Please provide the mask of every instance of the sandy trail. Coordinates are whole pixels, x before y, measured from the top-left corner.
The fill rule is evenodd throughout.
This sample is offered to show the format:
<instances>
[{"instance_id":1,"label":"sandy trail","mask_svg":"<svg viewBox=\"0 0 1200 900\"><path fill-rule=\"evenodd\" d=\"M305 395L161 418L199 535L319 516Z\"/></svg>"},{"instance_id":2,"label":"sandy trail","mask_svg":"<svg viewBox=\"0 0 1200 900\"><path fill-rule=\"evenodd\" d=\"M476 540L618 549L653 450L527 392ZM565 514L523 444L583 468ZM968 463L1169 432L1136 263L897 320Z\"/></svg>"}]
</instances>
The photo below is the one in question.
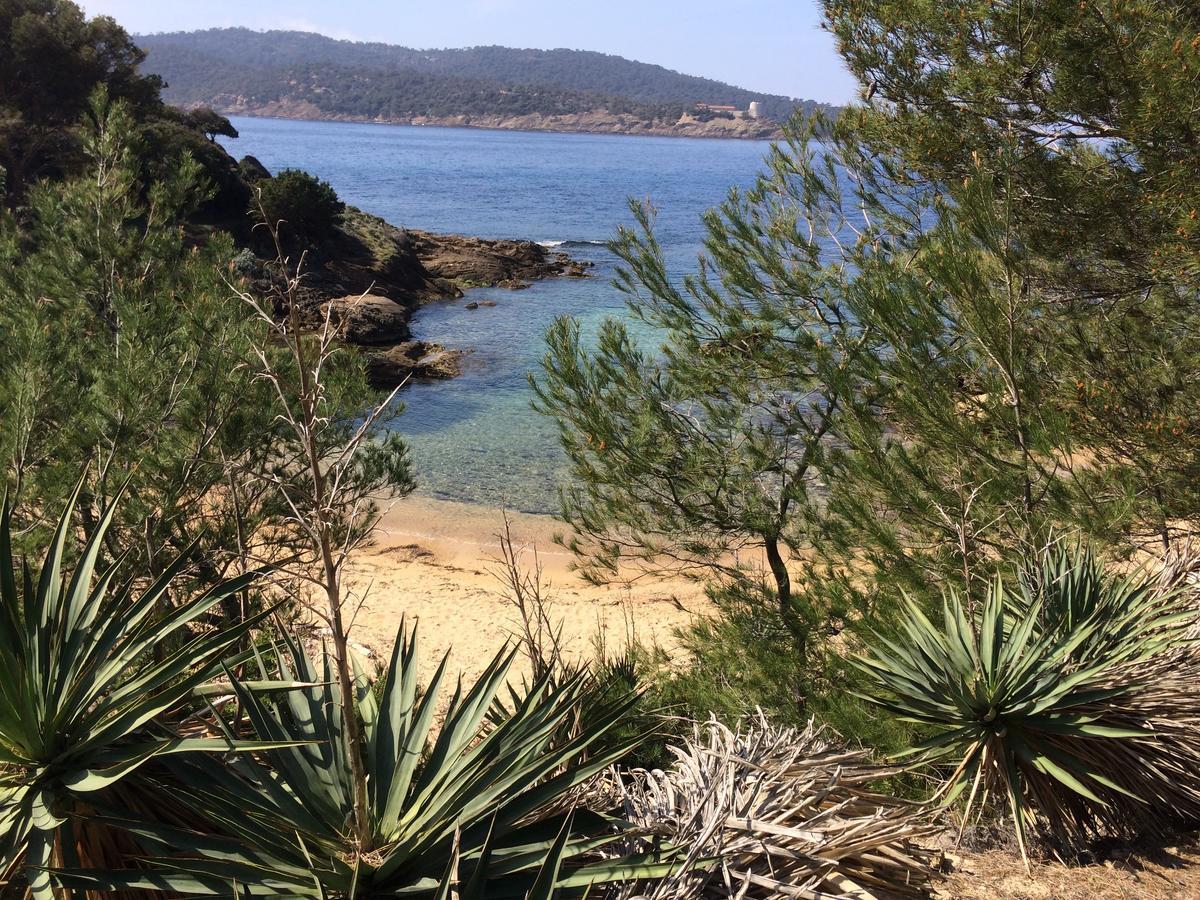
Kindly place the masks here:
<instances>
[{"instance_id":1,"label":"sandy trail","mask_svg":"<svg viewBox=\"0 0 1200 900\"><path fill-rule=\"evenodd\" d=\"M504 516L500 510L412 496L397 503L380 520L373 545L360 550L348 564L347 585L365 599L354 620L352 640L379 658L390 652L402 617L419 625L422 670L428 675L446 650L452 650L451 668L471 677L483 669L517 626L517 617L496 574ZM562 622L565 649L572 654L591 654L597 634L612 648L622 648L631 629L642 642L655 642L668 649L675 645L673 630L709 608L700 586L684 579L642 579L630 585L592 586L570 571L571 555L553 543L553 535L563 527L548 516L508 514L515 546L523 549L523 564L531 567L536 546L548 595L553 598L552 617Z\"/></svg>"}]
</instances>

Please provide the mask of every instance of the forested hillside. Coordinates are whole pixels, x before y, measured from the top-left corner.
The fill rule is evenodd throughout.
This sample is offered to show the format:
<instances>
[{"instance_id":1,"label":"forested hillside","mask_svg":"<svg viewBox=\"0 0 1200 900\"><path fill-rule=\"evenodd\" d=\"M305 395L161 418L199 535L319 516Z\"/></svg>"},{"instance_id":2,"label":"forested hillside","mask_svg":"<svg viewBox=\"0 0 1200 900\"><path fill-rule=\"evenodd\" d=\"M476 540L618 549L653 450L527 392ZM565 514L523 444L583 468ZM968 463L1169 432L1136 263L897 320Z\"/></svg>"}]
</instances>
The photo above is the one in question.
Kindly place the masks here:
<instances>
[{"instance_id":1,"label":"forested hillside","mask_svg":"<svg viewBox=\"0 0 1200 900\"><path fill-rule=\"evenodd\" d=\"M307 103L328 116L392 119L462 116L570 115L602 110L648 122L673 123L699 103L745 107L757 99L767 119L783 122L798 108L811 114L820 104L752 91L642 63L589 51L513 49L498 47L424 51L383 44L354 43L301 32L257 32L244 29L219 29L210 31L141 36L138 41L148 54L145 70L162 76L167 83L166 100L181 105L207 104L232 112L284 103Z\"/></svg>"}]
</instances>

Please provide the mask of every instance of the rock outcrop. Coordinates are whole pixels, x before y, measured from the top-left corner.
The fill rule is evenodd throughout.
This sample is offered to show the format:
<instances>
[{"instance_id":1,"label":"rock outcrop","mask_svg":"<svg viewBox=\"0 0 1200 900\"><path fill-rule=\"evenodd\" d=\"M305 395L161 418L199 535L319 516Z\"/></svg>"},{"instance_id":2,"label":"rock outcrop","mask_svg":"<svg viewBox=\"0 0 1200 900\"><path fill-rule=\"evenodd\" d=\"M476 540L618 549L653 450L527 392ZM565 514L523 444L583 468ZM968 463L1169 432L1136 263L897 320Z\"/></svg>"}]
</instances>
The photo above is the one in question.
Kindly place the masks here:
<instances>
[{"instance_id":1,"label":"rock outcrop","mask_svg":"<svg viewBox=\"0 0 1200 900\"><path fill-rule=\"evenodd\" d=\"M545 247L530 241L485 239L454 235L441 235L418 231L408 231L412 249L426 270L432 275L467 287L483 285L523 287L530 281L553 277L584 277L589 264L576 261L564 253L552 253Z\"/></svg>"},{"instance_id":2,"label":"rock outcrop","mask_svg":"<svg viewBox=\"0 0 1200 900\"><path fill-rule=\"evenodd\" d=\"M271 174L266 168L255 156L247 155L242 158L238 164L238 168L241 175L245 181L252 184L255 182L272 177Z\"/></svg>"},{"instance_id":3,"label":"rock outcrop","mask_svg":"<svg viewBox=\"0 0 1200 900\"><path fill-rule=\"evenodd\" d=\"M410 336L408 325L409 313L405 307L390 298L371 294L337 298L328 301L320 306L321 316L327 316L332 326L337 328L343 340L356 345L386 345L406 341Z\"/></svg>"},{"instance_id":4,"label":"rock outcrop","mask_svg":"<svg viewBox=\"0 0 1200 900\"><path fill-rule=\"evenodd\" d=\"M460 374L462 361L469 351L449 349L440 344L417 341L409 341L381 350L367 350L367 374L372 384L381 389L390 390L413 379L430 380L453 378Z\"/></svg>"},{"instance_id":5,"label":"rock outcrop","mask_svg":"<svg viewBox=\"0 0 1200 900\"><path fill-rule=\"evenodd\" d=\"M517 289L539 279L554 277L586 277L589 265L530 241L487 239L402 229L355 208L347 207L338 228L317 247L308 248L300 293L301 314L305 327L317 328L328 316L346 344L362 348L368 359L368 375L375 386L388 390L412 378L447 378L457 376L464 351L412 340L409 324L413 312L426 303L462 298L466 288L502 286ZM260 246L252 253L253 241L237 260L237 269L265 296L271 292L271 276L261 257L273 252L271 246ZM255 178L270 178L259 162L248 157L242 164Z\"/></svg>"}]
</instances>

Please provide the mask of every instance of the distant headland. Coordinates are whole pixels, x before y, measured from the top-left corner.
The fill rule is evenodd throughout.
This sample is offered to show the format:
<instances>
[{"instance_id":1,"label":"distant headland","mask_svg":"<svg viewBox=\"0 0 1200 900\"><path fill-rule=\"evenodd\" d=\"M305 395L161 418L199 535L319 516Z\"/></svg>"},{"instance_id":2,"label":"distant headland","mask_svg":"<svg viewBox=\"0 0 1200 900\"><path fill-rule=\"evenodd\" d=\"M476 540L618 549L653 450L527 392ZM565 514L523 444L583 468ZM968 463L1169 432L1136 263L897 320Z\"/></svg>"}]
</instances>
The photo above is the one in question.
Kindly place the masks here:
<instances>
[{"instance_id":1,"label":"distant headland","mask_svg":"<svg viewBox=\"0 0 1200 900\"><path fill-rule=\"evenodd\" d=\"M237 28L138 36L137 41L149 55L142 69L165 80L164 100L185 108L208 106L224 114L300 119L549 131L759 139L777 139L783 122L796 112L808 115L835 109L819 102L756 92L616 56L587 51L482 47L448 50L418 50L384 44L341 41L306 32L250 30Z\"/></svg>"}]
</instances>

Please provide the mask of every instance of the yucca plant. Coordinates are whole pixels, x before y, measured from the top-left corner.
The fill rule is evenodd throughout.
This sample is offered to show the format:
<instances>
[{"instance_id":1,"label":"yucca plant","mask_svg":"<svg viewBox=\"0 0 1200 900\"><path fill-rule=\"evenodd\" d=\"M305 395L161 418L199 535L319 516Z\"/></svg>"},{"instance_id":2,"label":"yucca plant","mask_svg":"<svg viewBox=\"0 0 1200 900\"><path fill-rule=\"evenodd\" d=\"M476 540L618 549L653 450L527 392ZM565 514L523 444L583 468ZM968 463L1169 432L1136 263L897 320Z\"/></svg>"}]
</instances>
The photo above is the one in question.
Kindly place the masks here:
<instances>
[{"instance_id":1,"label":"yucca plant","mask_svg":"<svg viewBox=\"0 0 1200 900\"><path fill-rule=\"evenodd\" d=\"M458 683L437 728L441 689L448 675L444 657L425 692L418 691L417 638L401 631L380 691L371 691L365 678L357 679L355 702L366 742L371 845L358 844L353 828L353 776L344 749L342 707L328 654L317 664L293 641L285 641L281 676L308 686L266 694L234 681L238 700L257 735L266 741L303 743L227 764L192 757L172 763L182 796L224 832L223 836L133 822L120 823L158 854L148 871L123 873L62 873L66 885L98 889L143 888L194 894L242 893L296 897L447 897L452 888L461 899L557 896L617 878L654 875L671 869L669 858L636 857L586 863L586 856L622 836L623 824L592 811L572 809L580 788L628 748L584 759L584 751L621 722L632 696L589 715L587 731L565 741L556 740L587 682L580 676L555 684L545 677L534 682L502 721L488 719L510 671L515 651L501 652L469 689Z\"/></svg>"},{"instance_id":2,"label":"yucca plant","mask_svg":"<svg viewBox=\"0 0 1200 900\"><path fill-rule=\"evenodd\" d=\"M1059 549L1050 551L1014 591L998 578L974 619L955 592L944 597L940 626L929 620L917 603L910 601L898 641L876 635L869 655L857 661L878 691L862 696L903 720L923 726L931 735L908 751L923 762L950 768L937 796L949 804L967 794L963 820L997 800L1008 805L1023 856L1028 857L1028 829L1041 819L1058 840L1070 844L1100 833L1129 834L1200 819L1200 701L1193 687L1200 665L1187 633L1195 618L1190 598L1140 573L1122 577L1106 573L1091 553Z\"/></svg>"},{"instance_id":3,"label":"yucca plant","mask_svg":"<svg viewBox=\"0 0 1200 900\"><path fill-rule=\"evenodd\" d=\"M253 620L221 630L203 627L197 621L224 598L251 585L253 573L218 584L201 596L169 604L166 592L187 563L184 554L139 592L130 577L120 581L124 556L97 571L115 505L108 508L80 549L72 572L63 571L73 533L71 516L80 492L77 487L60 519L36 579L27 565L19 575L12 548L11 511L6 500L0 518L0 871L37 897L53 897L47 866L98 862L89 851L89 817L94 805L114 804L122 791L134 790L142 767L157 757L185 752L230 750L226 739L181 738L162 724L164 714L183 706L197 688L221 670L222 655L257 623Z\"/></svg>"}]
</instances>

